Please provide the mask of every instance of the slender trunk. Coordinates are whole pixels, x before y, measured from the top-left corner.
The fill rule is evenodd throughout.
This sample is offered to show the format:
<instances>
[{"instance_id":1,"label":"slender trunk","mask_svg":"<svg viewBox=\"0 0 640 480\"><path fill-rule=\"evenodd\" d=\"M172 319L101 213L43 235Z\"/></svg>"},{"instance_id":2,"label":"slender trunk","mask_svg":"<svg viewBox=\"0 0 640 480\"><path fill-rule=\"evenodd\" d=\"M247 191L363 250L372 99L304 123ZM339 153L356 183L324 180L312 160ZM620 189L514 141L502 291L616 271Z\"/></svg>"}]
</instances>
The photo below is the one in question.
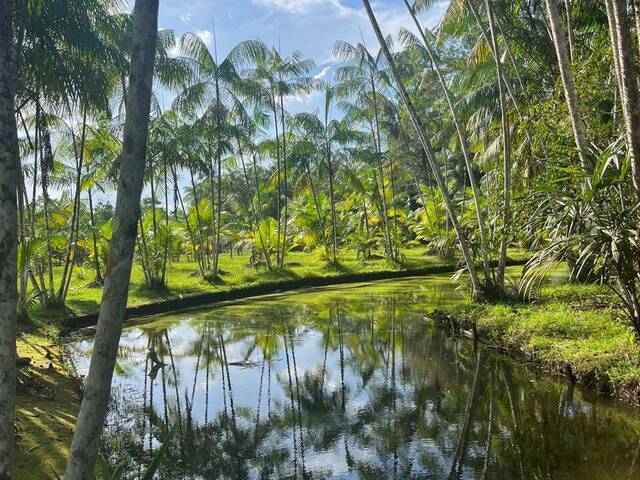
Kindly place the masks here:
<instances>
[{"instance_id":1,"label":"slender trunk","mask_svg":"<svg viewBox=\"0 0 640 480\"><path fill-rule=\"evenodd\" d=\"M636 199L640 201L640 105L637 87L637 75L633 60L633 56L630 26L626 11L626 0L606 0L607 12L612 42L613 57L619 60L614 64L618 69L618 79L623 82L617 86L621 94L621 101L624 119L628 150L631 158L632 180Z\"/></svg>"},{"instance_id":2,"label":"slender trunk","mask_svg":"<svg viewBox=\"0 0 640 480\"><path fill-rule=\"evenodd\" d=\"M307 176L310 186L318 220L321 230L321 240L324 247L326 247L326 238L325 225L323 217L322 217L318 200L315 185L309 168L307 165L306 172Z\"/></svg>"},{"instance_id":3,"label":"slender trunk","mask_svg":"<svg viewBox=\"0 0 640 480\"><path fill-rule=\"evenodd\" d=\"M92 238L94 254L94 265L96 277L94 283L102 285L103 281L100 264L98 248L97 235L96 228L97 228L95 219L91 189L90 187L88 190L88 194L90 217L90 225L92 233Z\"/></svg>"},{"instance_id":4,"label":"slender trunk","mask_svg":"<svg viewBox=\"0 0 640 480\"><path fill-rule=\"evenodd\" d=\"M329 188L331 208L332 234L332 250L333 262L337 264L337 231L336 208L335 200L334 179L334 174L331 150L330 142L326 139L326 149L328 170L329 182ZM325 124L325 131L327 127Z\"/></svg>"},{"instance_id":5,"label":"slender trunk","mask_svg":"<svg viewBox=\"0 0 640 480\"><path fill-rule=\"evenodd\" d=\"M640 0L633 0L633 4L635 21L636 31L638 46L640 49Z\"/></svg>"},{"instance_id":6,"label":"slender trunk","mask_svg":"<svg viewBox=\"0 0 640 480\"><path fill-rule=\"evenodd\" d=\"M503 217L502 234L499 251L497 282L499 288L504 289L504 282L506 262L506 255L510 231L511 217L511 154L510 131L507 109L507 101L503 81L504 76L500 53L498 48L493 11L491 0L485 0L493 49L496 53L496 68L499 91L502 124L503 144L503 209L502 213Z\"/></svg>"},{"instance_id":7,"label":"slender trunk","mask_svg":"<svg viewBox=\"0 0 640 480\"><path fill-rule=\"evenodd\" d=\"M277 191L276 208L277 230L276 261L278 268L281 268L281 253L280 249L281 237L281 204L282 200L281 177L281 166L280 143L277 109L275 101L275 95L272 90L271 95L271 101L273 109L275 134L276 140L276 161Z\"/></svg>"},{"instance_id":8,"label":"slender trunk","mask_svg":"<svg viewBox=\"0 0 640 480\"><path fill-rule=\"evenodd\" d=\"M417 18L413 9L410 5L408 0L403 0L410 13L412 18L418 29L424 44L446 100L456 129L469 178L479 230L484 273L486 282L490 282L490 264L488 244L488 239L483 211L480 202L480 191L474 175L471 154L469 151L466 132L458 116L457 110L454 106L455 102L451 95L445 79L436 60L433 48Z\"/></svg>"},{"instance_id":9,"label":"slender trunk","mask_svg":"<svg viewBox=\"0 0 640 480\"><path fill-rule=\"evenodd\" d=\"M84 107L80 144L78 149L76 143L75 136L72 129L72 135L76 159L76 175L75 190L69 238L61 282L58 293L57 299L57 303L62 305L65 302L73 271L79 231L80 202L80 198L82 186L82 175L86 134L86 107Z\"/></svg>"},{"instance_id":10,"label":"slender trunk","mask_svg":"<svg viewBox=\"0 0 640 480\"><path fill-rule=\"evenodd\" d=\"M192 167L189 165L189 170L190 178L194 200L194 206L196 214L196 218L198 229L198 241L200 249L199 254L204 270L206 270L208 266L207 263L207 258L205 250L203 228L200 214L199 203L195 181Z\"/></svg>"},{"instance_id":11,"label":"slender trunk","mask_svg":"<svg viewBox=\"0 0 640 480\"><path fill-rule=\"evenodd\" d=\"M17 284L17 263L18 237L17 196L19 160L17 129L15 114L15 92L16 72L13 37L14 2L10 0L0 0L0 173L0 251L0 348L0 478L10 480L12 476L13 453L15 433L16 343L17 303L18 299Z\"/></svg>"},{"instance_id":12,"label":"slender trunk","mask_svg":"<svg viewBox=\"0 0 640 480\"><path fill-rule=\"evenodd\" d=\"M197 243L191 226L188 217L181 194L179 189L175 189L177 200L181 208L190 240L194 250L194 259L198 266L201 276L205 277L205 268L201 257L195 253L197 247ZM177 174L175 167L172 170L174 180L174 184L178 185ZM177 213L177 207L176 210Z\"/></svg>"},{"instance_id":13,"label":"slender trunk","mask_svg":"<svg viewBox=\"0 0 640 480\"><path fill-rule=\"evenodd\" d=\"M236 137L238 148L238 152L241 163L245 185L248 194L250 198L250 206L255 230L258 234L264 258L268 269L271 270L271 260L268 252L266 248L265 240L259 227L259 220L253 197L251 193L250 183L244 159L240 138ZM256 196L259 196L257 191L258 187L257 180L256 181Z\"/></svg>"},{"instance_id":14,"label":"slender trunk","mask_svg":"<svg viewBox=\"0 0 640 480\"><path fill-rule=\"evenodd\" d=\"M165 234L165 242L163 256L162 270L161 277L162 285L166 285L166 274L169 249L170 232L169 231L169 215L168 206L169 202L168 197L168 175L167 162L165 158L164 163L163 175L164 185L164 197L165 203L164 207L165 213L164 212Z\"/></svg>"},{"instance_id":15,"label":"slender trunk","mask_svg":"<svg viewBox=\"0 0 640 480\"><path fill-rule=\"evenodd\" d=\"M466 235L458 221L451 198L447 190L435 159L433 149L425 133L420 119L402 81L394 60L389 50L370 5L369 0L363 0L364 6L388 64L399 92L407 108L410 118L440 190L444 200L447 212L456 231L460 248L468 269L472 287L472 293L474 300L480 300L483 296L482 288L478 278Z\"/></svg>"},{"instance_id":16,"label":"slender trunk","mask_svg":"<svg viewBox=\"0 0 640 480\"><path fill-rule=\"evenodd\" d=\"M579 111L577 94L572 73L571 72L564 32L560 24L560 17L558 9L557 0L546 0L547 11L561 78L562 81L576 145L582 170L586 173L590 172L589 161L589 153L584 121Z\"/></svg>"},{"instance_id":17,"label":"slender trunk","mask_svg":"<svg viewBox=\"0 0 640 480\"><path fill-rule=\"evenodd\" d=\"M131 66L123 147L120 163L120 177L114 219L114 227L95 341L85 391L76 424L65 476L65 480L90 480L93 475L102 430L110 396L111 382L126 308L136 235L136 226L140 213L140 202L145 166L155 50L157 36L158 0L136 0L134 7Z\"/></svg>"},{"instance_id":18,"label":"slender trunk","mask_svg":"<svg viewBox=\"0 0 640 480\"><path fill-rule=\"evenodd\" d=\"M571 0L564 0L564 3L567 21L567 31L569 51L569 57L572 64L576 59L576 44L574 28Z\"/></svg>"},{"instance_id":19,"label":"slender trunk","mask_svg":"<svg viewBox=\"0 0 640 480\"><path fill-rule=\"evenodd\" d=\"M283 269L285 260L287 247L287 234L288 212L288 168L287 163L286 140L286 132L285 115L282 92L279 97L281 113L282 133L281 131L282 141L282 151L283 181L284 204L283 227L283 234L282 255L280 259L281 265L279 266Z\"/></svg>"},{"instance_id":20,"label":"slender trunk","mask_svg":"<svg viewBox=\"0 0 640 480\"><path fill-rule=\"evenodd\" d=\"M53 302L55 298L55 294L53 272L53 255L50 226L49 221L49 194L48 190L49 178L49 174L53 167L53 153L51 143L49 126L40 117L41 125L41 146L42 150L41 157L41 183L43 198L43 210L45 234L48 277L48 285L47 302Z\"/></svg>"},{"instance_id":21,"label":"slender trunk","mask_svg":"<svg viewBox=\"0 0 640 480\"><path fill-rule=\"evenodd\" d=\"M217 162L217 205L216 218L217 216L216 225L215 240L214 263L214 275L218 275L219 263L219 258L221 243L221 221L222 199L222 195L221 188L222 190L221 177L221 159L222 158L218 157Z\"/></svg>"}]
</instances>

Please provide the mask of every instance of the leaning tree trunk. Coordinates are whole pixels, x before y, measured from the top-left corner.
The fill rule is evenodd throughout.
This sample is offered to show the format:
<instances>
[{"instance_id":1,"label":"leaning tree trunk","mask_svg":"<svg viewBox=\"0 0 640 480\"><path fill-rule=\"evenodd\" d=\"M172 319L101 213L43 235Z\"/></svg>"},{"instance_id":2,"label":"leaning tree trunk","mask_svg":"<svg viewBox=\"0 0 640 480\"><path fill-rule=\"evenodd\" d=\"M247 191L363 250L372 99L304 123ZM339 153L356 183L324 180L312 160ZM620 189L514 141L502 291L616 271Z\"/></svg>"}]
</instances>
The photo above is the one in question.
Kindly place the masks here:
<instances>
[{"instance_id":1,"label":"leaning tree trunk","mask_svg":"<svg viewBox=\"0 0 640 480\"><path fill-rule=\"evenodd\" d=\"M0 479L7 480L12 478L14 435L16 371L16 330L18 294L17 287L17 236L18 228L17 205L17 196L19 156L14 102L16 73L13 44L14 0L0 0L0 198Z\"/></svg>"},{"instance_id":2,"label":"leaning tree trunk","mask_svg":"<svg viewBox=\"0 0 640 480\"><path fill-rule=\"evenodd\" d=\"M582 170L587 174L589 171L589 160L588 145L585 130L585 123L579 111L577 95L573 77L570 68L570 63L565 38L565 34L560 24L560 17L558 9L557 0L546 0L547 11L561 78L562 81L576 145Z\"/></svg>"},{"instance_id":3,"label":"leaning tree trunk","mask_svg":"<svg viewBox=\"0 0 640 480\"><path fill-rule=\"evenodd\" d=\"M109 258L107 264L100 313L86 386L77 422L65 475L65 480L90 480L93 475L101 435L109 401L111 382L126 308L136 235L136 227L140 214L140 199L144 176L155 51L157 35L158 0L136 0L133 15L133 27L131 67L122 153L120 157L120 175L114 219L114 227Z\"/></svg>"},{"instance_id":4,"label":"leaning tree trunk","mask_svg":"<svg viewBox=\"0 0 640 480\"><path fill-rule=\"evenodd\" d=\"M637 88L637 75L633 60L633 53L629 21L626 11L626 2L622 0L606 0L606 6L614 59L614 65L617 70L618 88L620 92L628 150L631 158L632 181L636 199L640 200L640 105Z\"/></svg>"},{"instance_id":5,"label":"leaning tree trunk","mask_svg":"<svg viewBox=\"0 0 640 480\"><path fill-rule=\"evenodd\" d=\"M484 216L480 201L480 191L475 178L465 129L460 120L451 95L445 79L436 60L436 57L431 44L417 18L414 10L410 5L408 0L403 0L420 34L444 95L451 113L459 140L470 182L480 236L481 252L483 259L483 266L486 283L490 281L490 264L488 242L488 238Z\"/></svg>"},{"instance_id":6,"label":"leaning tree trunk","mask_svg":"<svg viewBox=\"0 0 640 480\"><path fill-rule=\"evenodd\" d=\"M497 284L500 289L504 289L504 282L506 262L506 257L511 219L511 150L509 120L507 114L507 102L503 80L504 74L501 58L498 47L493 11L491 0L485 0L486 9L488 14L490 34L491 36L492 48L496 53L495 60L499 93L502 125L503 139L503 228L499 251L498 266Z\"/></svg>"},{"instance_id":7,"label":"leaning tree trunk","mask_svg":"<svg viewBox=\"0 0 640 480\"><path fill-rule=\"evenodd\" d=\"M459 222L450 196L436 161L433 149L425 133L420 119L402 81L394 60L388 48L375 16L368 0L362 1L381 48L390 68L392 76L400 94L407 108L409 116L413 125L444 200L445 207L456 232L464 260L468 267L472 288L472 293L474 300L481 300L484 295L470 251L467 238Z\"/></svg>"}]
</instances>

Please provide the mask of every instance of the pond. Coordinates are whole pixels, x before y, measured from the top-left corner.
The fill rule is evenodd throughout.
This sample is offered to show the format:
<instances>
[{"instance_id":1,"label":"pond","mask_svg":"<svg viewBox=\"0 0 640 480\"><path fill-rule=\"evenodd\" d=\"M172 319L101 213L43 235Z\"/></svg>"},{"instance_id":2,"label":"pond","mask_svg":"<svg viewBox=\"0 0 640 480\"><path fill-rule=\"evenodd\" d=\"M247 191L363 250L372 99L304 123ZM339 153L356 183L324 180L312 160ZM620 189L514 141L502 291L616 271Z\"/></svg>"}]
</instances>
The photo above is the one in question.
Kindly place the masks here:
<instances>
[{"instance_id":1,"label":"pond","mask_svg":"<svg viewBox=\"0 0 640 480\"><path fill-rule=\"evenodd\" d=\"M626 479L640 476L640 418L635 410L578 389L465 340L447 338L426 316L431 310L459 301L461 295L445 275L337 287L251 299L229 305L148 318L129 325L123 333L112 389L112 402L104 436L105 455L113 463L126 459L132 473L149 463L164 441L168 442L158 477L165 479L304 479L419 479ZM78 371L86 374L92 341L91 337L75 339L72 346ZM148 358L155 353L164 366L156 365Z\"/></svg>"}]
</instances>

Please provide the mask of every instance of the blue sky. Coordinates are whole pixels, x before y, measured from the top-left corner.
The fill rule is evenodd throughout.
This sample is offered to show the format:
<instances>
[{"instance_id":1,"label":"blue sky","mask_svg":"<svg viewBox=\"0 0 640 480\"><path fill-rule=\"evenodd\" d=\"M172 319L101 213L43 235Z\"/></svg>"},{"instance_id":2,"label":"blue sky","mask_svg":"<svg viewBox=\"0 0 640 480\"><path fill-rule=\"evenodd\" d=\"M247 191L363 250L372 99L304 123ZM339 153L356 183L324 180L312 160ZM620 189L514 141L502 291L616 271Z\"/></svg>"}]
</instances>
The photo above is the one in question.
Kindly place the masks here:
<instances>
[{"instance_id":1,"label":"blue sky","mask_svg":"<svg viewBox=\"0 0 640 480\"><path fill-rule=\"evenodd\" d=\"M283 54L300 49L306 57L316 60L317 68L314 74L330 80L332 68L337 64L332 54L333 46L336 40L344 40L353 43L361 41L361 30L367 46L373 50L377 44L360 0L160 0L159 28L172 29L178 35L188 31L198 33L211 47L213 43L212 29L215 24L219 55L223 56L234 46L243 40L259 38L269 45L280 46ZM402 27L414 30L402 0L373 0L372 4L384 33L396 35ZM287 99L287 107L291 112L314 111L320 107L319 93ZM430 28L436 25L449 1L434 1L434 7L422 15L422 20Z\"/></svg>"}]
</instances>

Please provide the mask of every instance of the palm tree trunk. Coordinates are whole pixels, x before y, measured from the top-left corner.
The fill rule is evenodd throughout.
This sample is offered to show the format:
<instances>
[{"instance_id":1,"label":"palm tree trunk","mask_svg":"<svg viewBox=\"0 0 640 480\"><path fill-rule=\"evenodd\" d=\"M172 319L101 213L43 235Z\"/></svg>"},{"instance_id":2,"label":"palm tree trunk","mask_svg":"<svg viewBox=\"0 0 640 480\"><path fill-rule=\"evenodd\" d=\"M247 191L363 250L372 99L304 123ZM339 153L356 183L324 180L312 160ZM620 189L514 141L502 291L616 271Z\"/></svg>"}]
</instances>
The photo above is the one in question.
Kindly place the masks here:
<instances>
[{"instance_id":1,"label":"palm tree trunk","mask_svg":"<svg viewBox=\"0 0 640 480\"><path fill-rule=\"evenodd\" d=\"M331 208L332 234L332 248L333 262L337 263L337 232L336 209L335 199L334 180L334 174L330 142L326 141L327 160L329 181L329 188ZM325 129L326 131L326 124Z\"/></svg>"},{"instance_id":2,"label":"palm tree trunk","mask_svg":"<svg viewBox=\"0 0 640 480\"><path fill-rule=\"evenodd\" d=\"M222 199L222 191L221 158L218 158L217 165L217 204L216 219L217 217L216 225L215 240L214 263L214 275L218 275L219 263L219 259L221 247L221 221Z\"/></svg>"},{"instance_id":3,"label":"palm tree trunk","mask_svg":"<svg viewBox=\"0 0 640 480\"><path fill-rule=\"evenodd\" d=\"M472 286L472 294L475 301L483 298L483 293L469 248L467 237L458 221L452 201L436 162L432 147L424 131L423 127L399 74L394 60L389 50L370 5L369 0L363 0L363 4L390 69L399 92L407 108L410 118L435 178L444 200L447 212L455 229L464 260L467 265Z\"/></svg>"},{"instance_id":4,"label":"palm tree trunk","mask_svg":"<svg viewBox=\"0 0 640 480\"><path fill-rule=\"evenodd\" d=\"M564 0L565 9L567 21L567 30L569 49L569 57L572 64L575 60L576 52L574 25L572 11L571 0Z\"/></svg>"},{"instance_id":5,"label":"palm tree trunk","mask_svg":"<svg viewBox=\"0 0 640 480\"><path fill-rule=\"evenodd\" d=\"M42 112L40 115L41 129L41 185L43 197L43 211L45 232L48 278L48 284L47 303L54 302L55 297L53 271L53 256L49 218L49 194L48 190L49 178L49 174L53 167L54 161L49 128L42 119Z\"/></svg>"},{"instance_id":6,"label":"palm tree trunk","mask_svg":"<svg viewBox=\"0 0 640 480\"><path fill-rule=\"evenodd\" d=\"M97 239L96 228L97 228L95 218L91 188L88 188L88 198L90 217L90 225L92 233L92 238L94 254L94 266L96 275L95 279L93 283L98 285L102 285L103 281L100 264Z\"/></svg>"},{"instance_id":7,"label":"palm tree trunk","mask_svg":"<svg viewBox=\"0 0 640 480\"><path fill-rule=\"evenodd\" d=\"M112 377L126 308L136 235L136 226L140 213L140 197L142 192L148 136L149 117L156 42L157 38L158 0L136 0L133 13L133 24L131 69L120 168L120 175L114 219L114 228L94 346L84 394L76 425L65 475L65 480L90 480L93 476L101 434L109 402Z\"/></svg>"},{"instance_id":8,"label":"palm tree trunk","mask_svg":"<svg viewBox=\"0 0 640 480\"><path fill-rule=\"evenodd\" d=\"M637 75L633 61L633 56L630 27L626 11L626 0L606 0L607 14L612 42L613 56L618 59L614 63L618 73L617 77L620 82L618 88L620 94L623 113L625 121L627 144L631 159L632 181L636 199L640 200L640 105L637 88Z\"/></svg>"},{"instance_id":9,"label":"palm tree trunk","mask_svg":"<svg viewBox=\"0 0 640 480\"><path fill-rule=\"evenodd\" d=\"M199 256L201 260L203 267L206 270L208 266L207 263L207 258L205 250L203 228L200 213L199 204L199 200L198 196L193 172L193 168L189 166L189 170L190 178L194 200L194 206L196 214L197 225L198 229L198 241L200 248Z\"/></svg>"},{"instance_id":10,"label":"palm tree trunk","mask_svg":"<svg viewBox=\"0 0 640 480\"><path fill-rule=\"evenodd\" d=\"M500 53L498 48L494 17L493 16L493 8L491 0L485 0L485 3L488 15L490 32L492 44L492 48L496 53L495 61L499 91L502 124L503 148L503 209L502 213L503 217L502 234L500 245L498 263L497 285L500 289L504 289L504 283L507 247L510 233L511 213L511 154L510 131L507 109L507 101L503 82L504 74Z\"/></svg>"},{"instance_id":11,"label":"palm tree trunk","mask_svg":"<svg viewBox=\"0 0 640 480\"><path fill-rule=\"evenodd\" d=\"M561 78L563 85L576 145L582 170L586 173L590 172L589 161L589 153L584 121L579 111L577 95L573 77L570 69L570 65L564 33L560 23L560 18L558 9L557 0L546 0L547 11Z\"/></svg>"},{"instance_id":12,"label":"palm tree trunk","mask_svg":"<svg viewBox=\"0 0 640 480\"><path fill-rule=\"evenodd\" d=\"M187 229L191 243L193 247L194 251L194 259L198 266L201 276L204 277L205 275L205 267L202 261L202 257L196 254L195 251L197 244L193 230L188 219L188 217L181 194L179 188L176 188L175 192L185 220L185 225ZM178 185L177 174L175 167L173 167L172 172L174 180L174 185ZM177 212L177 206L176 209Z\"/></svg>"},{"instance_id":13,"label":"palm tree trunk","mask_svg":"<svg viewBox=\"0 0 640 480\"><path fill-rule=\"evenodd\" d=\"M283 177L284 197L283 195L284 203L283 228L283 237L282 254L280 258L281 266L282 269L284 265L287 247L287 234L288 212L288 168L287 163L286 140L286 132L285 115L282 92L279 97L281 113L282 133L281 131L282 141L282 163L284 176Z\"/></svg>"},{"instance_id":14,"label":"palm tree trunk","mask_svg":"<svg viewBox=\"0 0 640 480\"><path fill-rule=\"evenodd\" d=\"M0 173L0 251L0 264L2 268L0 275L0 478L12 479L13 452L15 433L16 344L17 303L18 299L17 284L17 261L18 237L17 195L19 160L17 130L15 114L15 93L16 69L14 56L13 37L14 2L10 0L0 0Z\"/></svg>"},{"instance_id":15,"label":"palm tree trunk","mask_svg":"<svg viewBox=\"0 0 640 480\"><path fill-rule=\"evenodd\" d=\"M72 136L76 159L76 177L71 224L62 278L57 297L57 303L61 305L65 302L68 289L71 280L77 247L77 240L79 227L80 205L80 197L82 186L82 176L84 153L86 134L86 107L83 108L83 119L80 143L79 149L76 144L75 135L72 128Z\"/></svg>"},{"instance_id":16,"label":"palm tree trunk","mask_svg":"<svg viewBox=\"0 0 640 480\"><path fill-rule=\"evenodd\" d=\"M414 10L410 5L408 0L403 0L415 24L418 29L440 84L443 93L447 102L456 130L460 143L462 152L469 178L479 230L484 273L486 282L490 282L490 264L487 234L483 211L480 202L480 192L473 171L473 167L466 134L465 130L461 123L454 105L454 101L436 59L433 48L417 18Z\"/></svg>"},{"instance_id":17,"label":"palm tree trunk","mask_svg":"<svg viewBox=\"0 0 640 480\"><path fill-rule=\"evenodd\" d=\"M282 199L281 176L281 166L280 143L277 107L275 103L275 94L271 91L271 99L273 110L276 141L276 161L277 189L276 209L277 225L277 234L276 257L277 268L281 268L281 253L280 249L281 237L281 205Z\"/></svg>"}]
</instances>

